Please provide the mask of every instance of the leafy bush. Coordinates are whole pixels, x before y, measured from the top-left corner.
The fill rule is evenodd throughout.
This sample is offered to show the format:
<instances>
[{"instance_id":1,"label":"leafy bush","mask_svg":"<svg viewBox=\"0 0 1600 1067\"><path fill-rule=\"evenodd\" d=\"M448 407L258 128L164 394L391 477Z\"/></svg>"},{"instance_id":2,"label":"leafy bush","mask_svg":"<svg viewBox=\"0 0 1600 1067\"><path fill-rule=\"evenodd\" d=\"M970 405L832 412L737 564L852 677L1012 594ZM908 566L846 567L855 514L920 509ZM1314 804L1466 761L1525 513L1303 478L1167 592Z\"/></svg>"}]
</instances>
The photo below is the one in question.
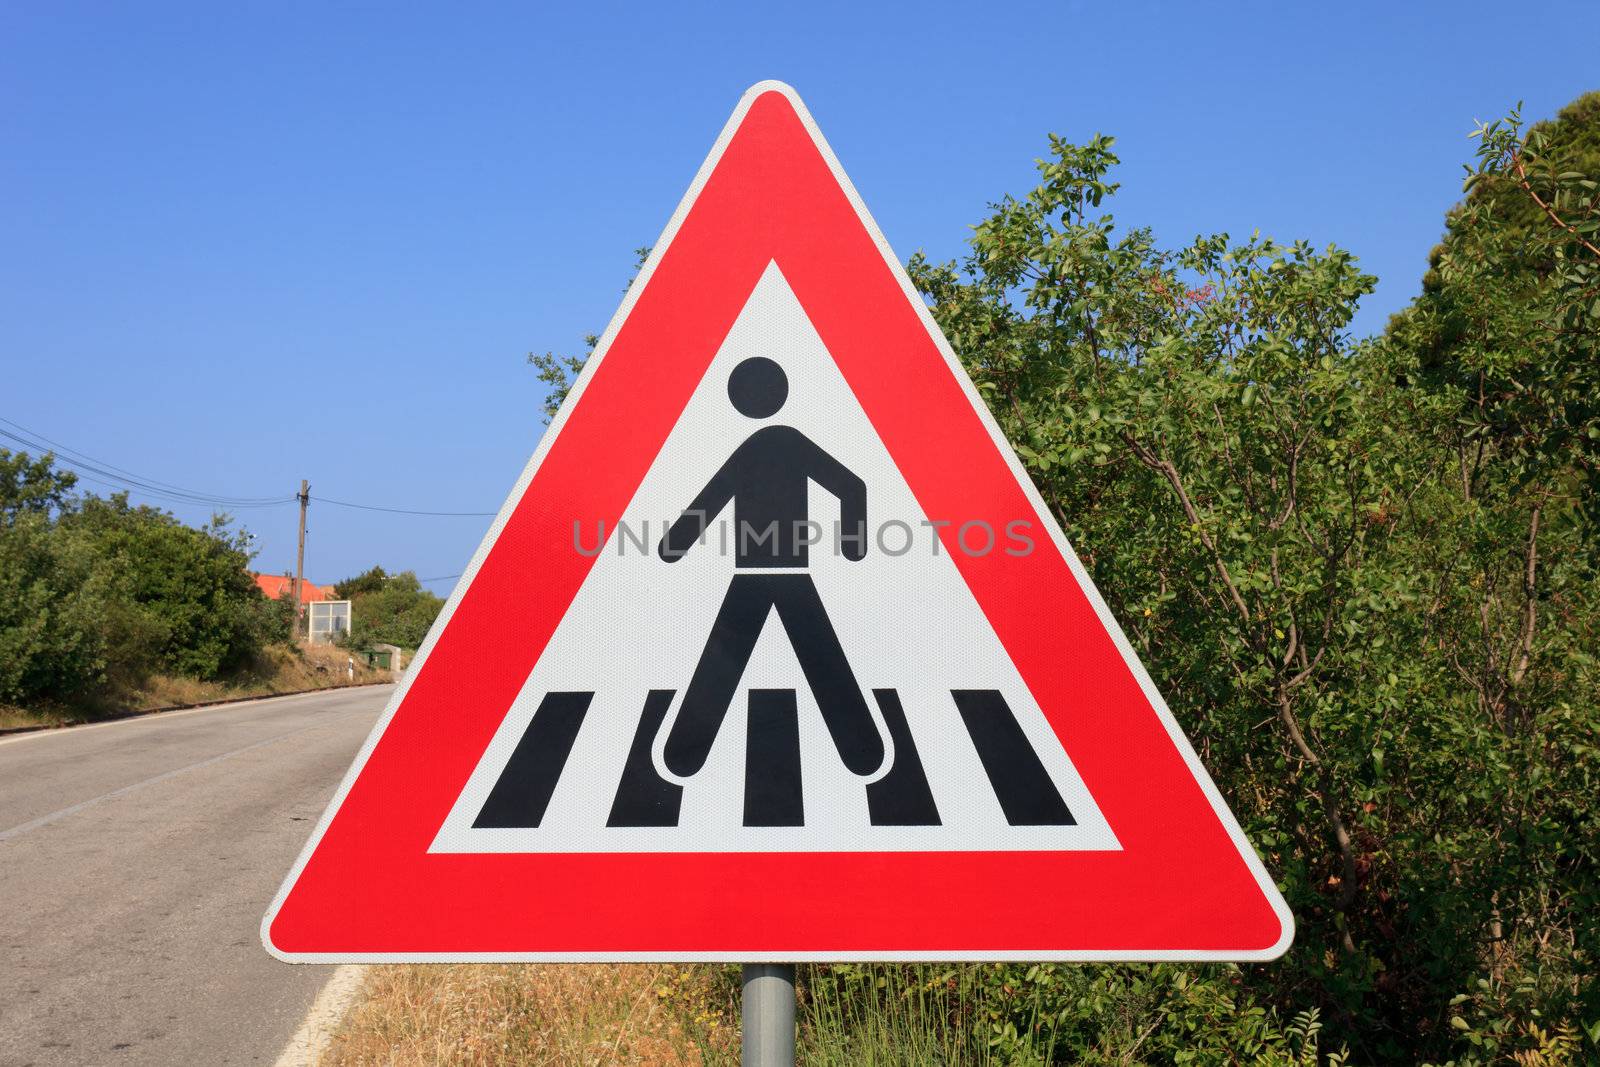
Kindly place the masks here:
<instances>
[{"instance_id":1,"label":"leafy bush","mask_svg":"<svg viewBox=\"0 0 1600 1067\"><path fill-rule=\"evenodd\" d=\"M26 513L0 525L0 701L22 702L43 695L65 700L82 694L104 676L104 649L95 620L104 614L88 586L81 562L64 557L46 516Z\"/></svg>"},{"instance_id":2,"label":"leafy bush","mask_svg":"<svg viewBox=\"0 0 1600 1067\"><path fill-rule=\"evenodd\" d=\"M269 628L268 606L248 572L249 555L243 535L231 533L221 520L202 528L188 527L167 513L146 507L131 508L123 496L107 500L91 497L58 521L58 533L70 547L92 560L92 585L111 609L105 621L109 660L120 667L153 669L198 678L213 678L242 666L262 644Z\"/></svg>"},{"instance_id":3,"label":"leafy bush","mask_svg":"<svg viewBox=\"0 0 1600 1067\"><path fill-rule=\"evenodd\" d=\"M0 701L89 701L105 686L131 686L153 671L209 680L245 667L268 642L286 637L288 633L245 569L249 556L244 535L230 531L223 517L202 528L187 527L167 512L129 505L126 496L71 498L72 475L54 470L50 455L35 461L0 450Z\"/></svg>"},{"instance_id":4,"label":"leafy bush","mask_svg":"<svg viewBox=\"0 0 1600 1067\"><path fill-rule=\"evenodd\" d=\"M1287 1020L1249 997L1237 968L1160 965L1138 968L992 964L968 967L860 965L802 967L801 1033L807 1064L993 1065L1175 1063L1245 1062L1273 1067L1345 1063L1344 1053L1322 1048L1322 1025L1314 1008Z\"/></svg>"},{"instance_id":5,"label":"leafy bush","mask_svg":"<svg viewBox=\"0 0 1600 1067\"><path fill-rule=\"evenodd\" d=\"M1283 960L1267 965L820 967L803 969L808 1063L1298 1063L1335 1062L1576 1064L1600 1059L1600 462L1600 95L1590 93L1549 123L1524 130L1518 114L1482 127L1465 203L1452 213L1419 298L1377 339L1349 335L1357 303L1375 284L1346 251L1213 234L1169 250L1149 230L1121 228L1107 209L1117 190L1113 139L1051 140L1036 189L993 205L961 263L910 262L912 277L1297 916L1297 941ZM559 398L582 360L534 359Z\"/></svg>"},{"instance_id":6,"label":"leafy bush","mask_svg":"<svg viewBox=\"0 0 1600 1067\"><path fill-rule=\"evenodd\" d=\"M336 596L352 600L352 627L348 641L355 648L370 648L373 644L384 643L411 650L419 647L443 607L444 601L422 587L413 571L388 576L380 566L368 571L335 584Z\"/></svg>"},{"instance_id":7,"label":"leafy bush","mask_svg":"<svg viewBox=\"0 0 1600 1067\"><path fill-rule=\"evenodd\" d=\"M1146 230L1121 230L1104 207L1116 191L1111 138L1075 145L1054 137L1036 190L995 204L962 264L911 263L913 277L1289 900L1300 933L1283 962L1239 970L1192 968L1176 1003L1158 968L999 969L1007 988L1028 989L1027 1027L1004 1021L1028 1048L1088 1050L1107 1036L1109 1005L1130 1006L1149 1034L1139 1056L1182 1063L1191 1049L1246 1040L1263 1049L1314 1008L1329 1040L1362 1061L1573 1062L1600 1034L1600 881L1597 877L1600 683L1594 652L1600 602L1596 450L1600 315L1595 183L1570 167L1558 129L1521 135L1515 118L1484 128L1473 198L1455 215L1426 292L1383 339L1356 340L1347 333L1357 302L1373 285L1345 251L1214 236L1168 251ZM1507 196L1534 197L1552 211L1504 211Z\"/></svg>"}]
</instances>

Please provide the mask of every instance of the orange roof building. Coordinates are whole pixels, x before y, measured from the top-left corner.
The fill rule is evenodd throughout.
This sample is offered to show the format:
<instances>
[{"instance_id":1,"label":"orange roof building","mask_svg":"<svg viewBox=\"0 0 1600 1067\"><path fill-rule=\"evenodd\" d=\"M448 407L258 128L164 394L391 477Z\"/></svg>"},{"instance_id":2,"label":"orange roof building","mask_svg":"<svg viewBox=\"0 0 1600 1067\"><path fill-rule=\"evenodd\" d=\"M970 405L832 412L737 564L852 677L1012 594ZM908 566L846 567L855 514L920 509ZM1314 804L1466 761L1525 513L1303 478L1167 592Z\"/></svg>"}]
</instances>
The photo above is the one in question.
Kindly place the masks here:
<instances>
[{"instance_id":1,"label":"orange roof building","mask_svg":"<svg viewBox=\"0 0 1600 1067\"><path fill-rule=\"evenodd\" d=\"M269 600L283 599L293 600L293 576L251 573L258 587ZM301 593L301 603L319 602L333 599L335 594L333 586L319 586L307 580L302 582Z\"/></svg>"}]
</instances>

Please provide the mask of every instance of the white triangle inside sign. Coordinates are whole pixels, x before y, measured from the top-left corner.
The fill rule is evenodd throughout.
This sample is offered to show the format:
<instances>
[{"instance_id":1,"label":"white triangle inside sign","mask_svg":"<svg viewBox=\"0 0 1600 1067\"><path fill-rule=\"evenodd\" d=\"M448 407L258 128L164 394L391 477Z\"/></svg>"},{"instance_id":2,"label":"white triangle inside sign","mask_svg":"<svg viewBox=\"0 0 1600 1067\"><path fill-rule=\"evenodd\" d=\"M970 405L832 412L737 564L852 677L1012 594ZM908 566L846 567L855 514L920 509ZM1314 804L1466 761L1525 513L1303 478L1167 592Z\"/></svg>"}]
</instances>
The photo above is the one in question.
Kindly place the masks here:
<instances>
[{"instance_id":1,"label":"white triangle inside sign","mask_svg":"<svg viewBox=\"0 0 1600 1067\"><path fill-rule=\"evenodd\" d=\"M593 568L434 839L435 853L1117 850L1119 844L939 538L778 267L769 264L619 522L601 535L595 519L578 518L570 550L597 555ZM737 527L729 504L681 559L666 563L656 549L664 534L740 444L761 427L780 424L800 431L866 483L866 556L852 561L835 548L841 502L814 481L809 484L808 517L820 527L805 566L889 754L872 774L847 769L777 611L770 612L702 767L685 777L670 772L662 750L736 570ZM735 367L755 356L780 365L789 387L780 411L763 420L746 417L731 404L727 385ZM1049 532L1037 529L992 530L977 524L961 538L967 552L1023 553L1048 544ZM749 715L787 716L792 728L762 731L773 751L746 752ZM497 815L497 793L517 794L516 816ZM963 515L937 516L960 527Z\"/></svg>"}]
</instances>

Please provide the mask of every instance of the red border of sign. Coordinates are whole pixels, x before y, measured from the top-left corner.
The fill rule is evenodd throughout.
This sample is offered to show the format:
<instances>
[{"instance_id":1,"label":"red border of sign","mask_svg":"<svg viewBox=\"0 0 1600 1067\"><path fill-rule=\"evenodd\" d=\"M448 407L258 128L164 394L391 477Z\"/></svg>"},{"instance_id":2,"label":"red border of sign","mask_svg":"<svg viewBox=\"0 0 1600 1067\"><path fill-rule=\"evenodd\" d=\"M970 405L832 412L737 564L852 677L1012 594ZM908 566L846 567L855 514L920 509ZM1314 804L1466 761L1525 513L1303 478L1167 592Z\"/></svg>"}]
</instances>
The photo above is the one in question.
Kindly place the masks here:
<instances>
[{"instance_id":1,"label":"red border of sign","mask_svg":"<svg viewBox=\"0 0 1600 1067\"><path fill-rule=\"evenodd\" d=\"M262 924L263 943L278 958L302 962L551 960L1052 959L1270 959L1287 949L1294 927L1286 906L793 90L768 81L746 94L351 771ZM1118 851L1027 852L480 854L429 853L430 844L593 564L571 547L573 517L616 524L767 264L776 261L926 514L986 519L996 529L1021 516L1052 532L1030 556L950 554L1123 847Z\"/></svg>"}]
</instances>

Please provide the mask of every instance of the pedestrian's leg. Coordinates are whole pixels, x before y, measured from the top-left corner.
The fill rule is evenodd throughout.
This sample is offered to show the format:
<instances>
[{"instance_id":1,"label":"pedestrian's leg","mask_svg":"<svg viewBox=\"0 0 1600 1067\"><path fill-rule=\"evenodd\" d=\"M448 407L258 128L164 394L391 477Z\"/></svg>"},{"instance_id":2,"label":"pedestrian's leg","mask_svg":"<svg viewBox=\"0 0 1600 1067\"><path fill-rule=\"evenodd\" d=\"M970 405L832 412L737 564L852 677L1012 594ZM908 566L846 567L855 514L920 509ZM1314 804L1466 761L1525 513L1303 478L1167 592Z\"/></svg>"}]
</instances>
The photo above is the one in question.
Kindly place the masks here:
<instances>
[{"instance_id":1,"label":"pedestrian's leg","mask_svg":"<svg viewBox=\"0 0 1600 1067\"><path fill-rule=\"evenodd\" d=\"M884 743L809 574L782 574L775 600L779 615L845 767L857 775L870 775L879 769L885 756Z\"/></svg>"},{"instance_id":2,"label":"pedestrian's leg","mask_svg":"<svg viewBox=\"0 0 1600 1067\"><path fill-rule=\"evenodd\" d=\"M773 603L769 576L736 574L732 579L664 747L663 756L668 771L685 778L699 771L705 762Z\"/></svg>"}]
</instances>

